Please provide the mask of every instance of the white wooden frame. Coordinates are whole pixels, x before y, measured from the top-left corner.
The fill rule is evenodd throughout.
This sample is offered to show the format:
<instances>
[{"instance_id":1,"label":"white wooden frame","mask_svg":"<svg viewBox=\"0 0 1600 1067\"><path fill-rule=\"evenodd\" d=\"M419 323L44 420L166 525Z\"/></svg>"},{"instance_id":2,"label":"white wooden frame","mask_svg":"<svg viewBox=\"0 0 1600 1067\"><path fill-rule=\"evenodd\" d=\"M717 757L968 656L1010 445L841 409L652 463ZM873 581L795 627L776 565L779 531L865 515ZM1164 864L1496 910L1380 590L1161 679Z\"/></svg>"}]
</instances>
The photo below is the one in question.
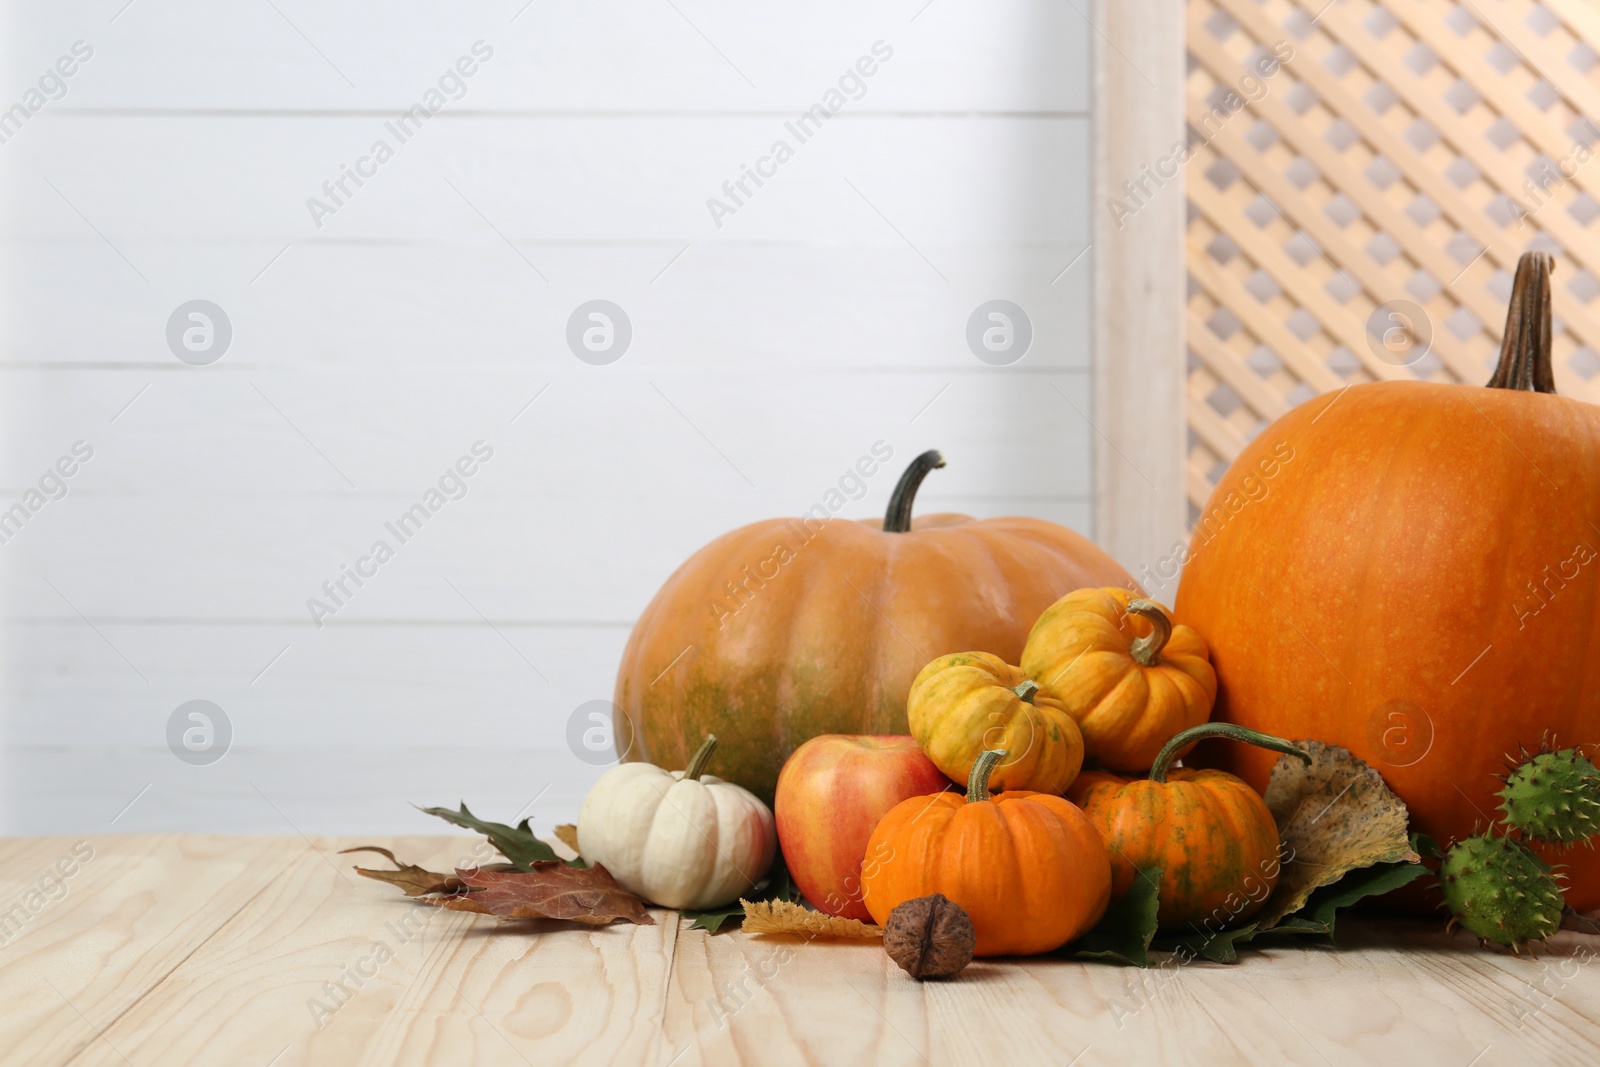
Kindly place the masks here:
<instances>
[{"instance_id":1,"label":"white wooden frame","mask_svg":"<svg viewBox=\"0 0 1600 1067\"><path fill-rule=\"evenodd\" d=\"M1113 198L1127 199L1122 183L1139 180L1184 137L1183 99L1185 62L1183 0L1096 0L1094 5L1092 215L1094 279L1092 336L1095 425L1094 495L1096 541L1135 575L1152 595L1170 604L1174 583L1155 586L1144 571L1157 574L1178 540L1186 540L1185 482L1184 333L1185 296L1184 235L1186 204L1183 168L1158 186L1146 178L1151 194L1132 216L1115 217L1108 205Z\"/></svg>"}]
</instances>

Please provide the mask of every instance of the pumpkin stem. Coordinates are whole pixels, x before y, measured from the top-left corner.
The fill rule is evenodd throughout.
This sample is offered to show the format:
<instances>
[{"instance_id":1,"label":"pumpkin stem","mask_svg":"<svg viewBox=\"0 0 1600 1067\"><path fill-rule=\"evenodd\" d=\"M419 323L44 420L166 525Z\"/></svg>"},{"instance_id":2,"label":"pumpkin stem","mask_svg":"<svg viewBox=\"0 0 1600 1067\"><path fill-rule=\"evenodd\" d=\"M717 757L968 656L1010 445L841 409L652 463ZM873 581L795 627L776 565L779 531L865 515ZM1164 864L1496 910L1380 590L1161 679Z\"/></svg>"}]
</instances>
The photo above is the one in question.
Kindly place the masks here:
<instances>
[{"instance_id":1,"label":"pumpkin stem","mask_svg":"<svg viewBox=\"0 0 1600 1067\"><path fill-rule=\"evenodd\" d=\"M1164 783L1171 762L1175 759L1178 752L1193 742L1206 738L1219 737L1246 743L1297 757L1307 764L1311 762L1311 756L1295 746L1292 742L1233 724L1219 722L1202 724L1183 731L1170 739L1158 754L1149 774L1150 780L1157 783Z\"/></svg>"},{"instance_id":2,"label":"pumpkin stem","mask_svg":"<svg viewBox=\"0 0 1600 1067\"><path fill-rule=\"evenodd\" d=\"M714 750L719 742L715 734L708 734L692 757L686 769L683 773L682 780L689 781L698 780L705 770Z\"/></svg>"},{"instance_id":3,"label":"pumpkin stem","mask_svg":"<svg viewBox=\"0 0 1600 1067\"><path fill-rule=\"evenodd\" d=\"M1133 659L1142 666L1151 667L1159 663L1161 652L1169 640L1172 632L1172 623L1165 611L1156 603L1143 599L1135 599L1128 602L1127 613L1140 615L1152 623L1153 631L1149 636L1135 640L1130 647L1130 653Z\"/></svg>"},{"instance_id":4,"label":"pumpkin stem","mask_svg":"<svg viewBox=\"0 0 1600 1067\"><path fill-rule=\"evenodd\" d=\"M967 795L968 802L981 802L990 800L989 780L996 765L1008 755L1007 750L986 750L977 757L970 773Z\"/></svg>"},{"instance_id":5,"label":"pumpkin stem","mask_svg":"<svg viewBox=\"0 0 1600 1067\"><path fill-rule=\"evenodd\" d=\"M1554 269L1554 258L1548 254L1529 252L1520 257L1514 279L1497 367L1486 387L1549 393L1556 393L1552 367L1551 273Z\"/></svg>"},{"instance_id":6,"label":"pumpkin stem","mask_svg":"<svg viewBox=\"0 0 1600 1067\"><path fill-rule=\"evenodd\" d=\"M1041 687L1031 679L1027 679L1011 689L1024 703L1034 704L1034 697Z\"/></svg>"},{"instance_id":7,"label":"pumpkin stem","mask_svg":"<svg viewBox=\"0 0 1600 1067\"><path fill-rule=\"evenodd\" d=\"M885 532L902 533L910 531L914 498L923 480L931 470L944 467L946 462L938 450L929 450L916 457L902 475L891 496L882 527Z\"/></svg>"}]
</instances>

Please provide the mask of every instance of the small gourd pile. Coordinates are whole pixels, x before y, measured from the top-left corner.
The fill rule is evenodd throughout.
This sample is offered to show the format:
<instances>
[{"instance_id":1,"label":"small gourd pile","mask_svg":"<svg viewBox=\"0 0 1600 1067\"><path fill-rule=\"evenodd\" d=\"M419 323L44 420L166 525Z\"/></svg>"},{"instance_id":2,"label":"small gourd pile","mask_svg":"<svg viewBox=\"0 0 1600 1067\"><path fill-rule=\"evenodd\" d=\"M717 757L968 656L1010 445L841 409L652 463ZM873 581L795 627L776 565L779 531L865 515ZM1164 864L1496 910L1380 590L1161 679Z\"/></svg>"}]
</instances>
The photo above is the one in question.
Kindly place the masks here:
<instances>
[{"instance_id":1,"label":"small gourd pile","mask_svg":"<svg viewBox=\"0 0 1600 1067\"><path fill-rule=\"evenodd\" d=\"M1519 836L1497 835L1492 828L1486 833L1457 842L1446 853L1438 873L1445 902L1452 914L1451 926L1459 924L1484 942L1507 946L1517 953L1534 941L1542 941L1560 930L1566 907L1560 882L1563 876L1530 848L1529 842L1569 845L1582 841L1592 848L1594 836L1600 832L1600 769L1575 747L1552 752L1547 746L1535 756L1523 751L1521 761L1514 764L1499 794L1506 827Z\"/></svg>"},{"instance_id":2,"label":"small gourd pile","mask_svg":"<svg viewBox=\"0 0 1600 1067\"><path fill-rule=\"evenodd\" d=\"M1244 899L1249 885L1272 887L1277 877L1278 830L1261 796L1242 780L1219 771L1168 768L1203 737L1224 737L1310 759L1288 742L1231 725L1207 723L1218 689L1205 640L1162 606L1115 587L1079 589L1052 604L1034 624L1017 666L981 650L943 656L927 664L912 683L907 708L911 733L921 749L945 776L970 783L968 793L907 800L880 821L871 847L912 859L864 873L865 904L879 923L904 901L940 892L971 914L979 954L1046 952L1088 930L1143 869L1161 868L1158 927L1171 932L1222 913L1224 900ZM1245 918L1266 902L1260 893L1249 895ZM1047 922L1029 900L1049 900ZM1005 882L1020 876L1034 892Z\"/></svg>"}]
</instances>

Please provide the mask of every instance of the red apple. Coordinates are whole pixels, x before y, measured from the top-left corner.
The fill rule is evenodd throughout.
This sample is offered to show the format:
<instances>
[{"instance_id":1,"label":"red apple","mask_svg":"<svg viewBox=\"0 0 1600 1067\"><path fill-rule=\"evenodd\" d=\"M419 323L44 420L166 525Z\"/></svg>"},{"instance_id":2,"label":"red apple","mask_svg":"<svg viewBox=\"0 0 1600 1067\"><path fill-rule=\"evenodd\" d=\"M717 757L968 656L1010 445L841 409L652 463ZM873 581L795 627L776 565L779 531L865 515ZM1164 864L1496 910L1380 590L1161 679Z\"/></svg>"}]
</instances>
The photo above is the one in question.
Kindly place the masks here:
<instances>
[{"instance_id":1,"label":"red apple","mask_svg":"<svg viewBox=\"0 0 1600 1067\"><path fill-rule=\"evenodd\" d=\"M861 899L860 873L869 840L880 818L901 801L950 789L953 783L922 753L911 736L830 734L816 737L799 746L783 765L776 786L774 809L779 840L791 877L805 898L823 912L871 922L871 916Z\"/></svg>"}]
</instances>

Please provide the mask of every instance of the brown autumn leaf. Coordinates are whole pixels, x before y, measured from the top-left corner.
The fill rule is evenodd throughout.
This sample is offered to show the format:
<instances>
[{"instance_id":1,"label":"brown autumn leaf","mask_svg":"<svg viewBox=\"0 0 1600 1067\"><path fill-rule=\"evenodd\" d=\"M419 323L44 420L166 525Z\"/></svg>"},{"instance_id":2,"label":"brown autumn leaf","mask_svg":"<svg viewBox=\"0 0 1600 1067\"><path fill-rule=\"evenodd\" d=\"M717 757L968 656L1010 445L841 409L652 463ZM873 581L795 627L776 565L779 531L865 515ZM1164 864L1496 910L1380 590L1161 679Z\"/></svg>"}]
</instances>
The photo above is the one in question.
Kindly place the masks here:
<instances>
[{"instance_id":1,"label":"brown autumn leaf","mask_svg":"<svg viewBox=\"0 0 1600 1067\"><path fill-rule=\"evenodd\" d=\"M462 892L465 887L461 880L453 875L429 871L416 865L401 863L389 849L375 846L361 846L343 850L339 854L359 852L374 852L382 855L395 865L395 870L355 868L357 873L366 877L390 883L398 887L408 896L414 897L434 893L452 894Z\"/></svg>"},{"instance_id":2,"label":"brown autumn leaf","mask_svg":"<svg viewBox=\"0 0 1600 1067\"><path fill-rule=\"evenodd\" d=\"M822 937L866 939L882 937L884 931L879 927L853 919L832 916L789 901L775 899L756 902L740 900L744 910L743 933L786 934L811 938Z\"/></svg>"},{"instance_id":3,"label":"brown autumn leaf","mask_svg":"<svg viewBox=\"0 0 1600 1067\"><path fill-rule=\"evenodd\" d=\"M1295 746L1311 756L1310 764L1282 755L1272 769L1265 799L1279 829L1281 866L1277 884L1256 921L1262 930L1299 910L1317 888L1334 883L1350 871L1381 863L1420 862L1420 858L1409 845L1407 808L1376 771L1342 747L1315 741L1296 741Z\"/></svg>"},{"instance_id":4,"label":"brown autumn leaf","mask_svg":"<svg viewBox=\"0 0 1600 1067\"><path fill-rule=\"evenodd\" d=\"M654 925L640 898L621 888L603 866L575 868L558 861L537 861L526 871L456 870L456 875L469 891L465 894L431 899L427 902L454 910L491 914L504 918L550 918L602 925L621 919L640 925Z\"/></svg>"},{"instance_id":5,"label":"brown autumn leaf","mask_svg":"<svg viewBox=\"0 0 1600 1067\"><path fill-rule=\"evenodd\" d=\"M579 854L577 827L572 824L562 824L555 827L553 831L555 837L573 851L574 855Z\"/></svg>"}]
</instances>

